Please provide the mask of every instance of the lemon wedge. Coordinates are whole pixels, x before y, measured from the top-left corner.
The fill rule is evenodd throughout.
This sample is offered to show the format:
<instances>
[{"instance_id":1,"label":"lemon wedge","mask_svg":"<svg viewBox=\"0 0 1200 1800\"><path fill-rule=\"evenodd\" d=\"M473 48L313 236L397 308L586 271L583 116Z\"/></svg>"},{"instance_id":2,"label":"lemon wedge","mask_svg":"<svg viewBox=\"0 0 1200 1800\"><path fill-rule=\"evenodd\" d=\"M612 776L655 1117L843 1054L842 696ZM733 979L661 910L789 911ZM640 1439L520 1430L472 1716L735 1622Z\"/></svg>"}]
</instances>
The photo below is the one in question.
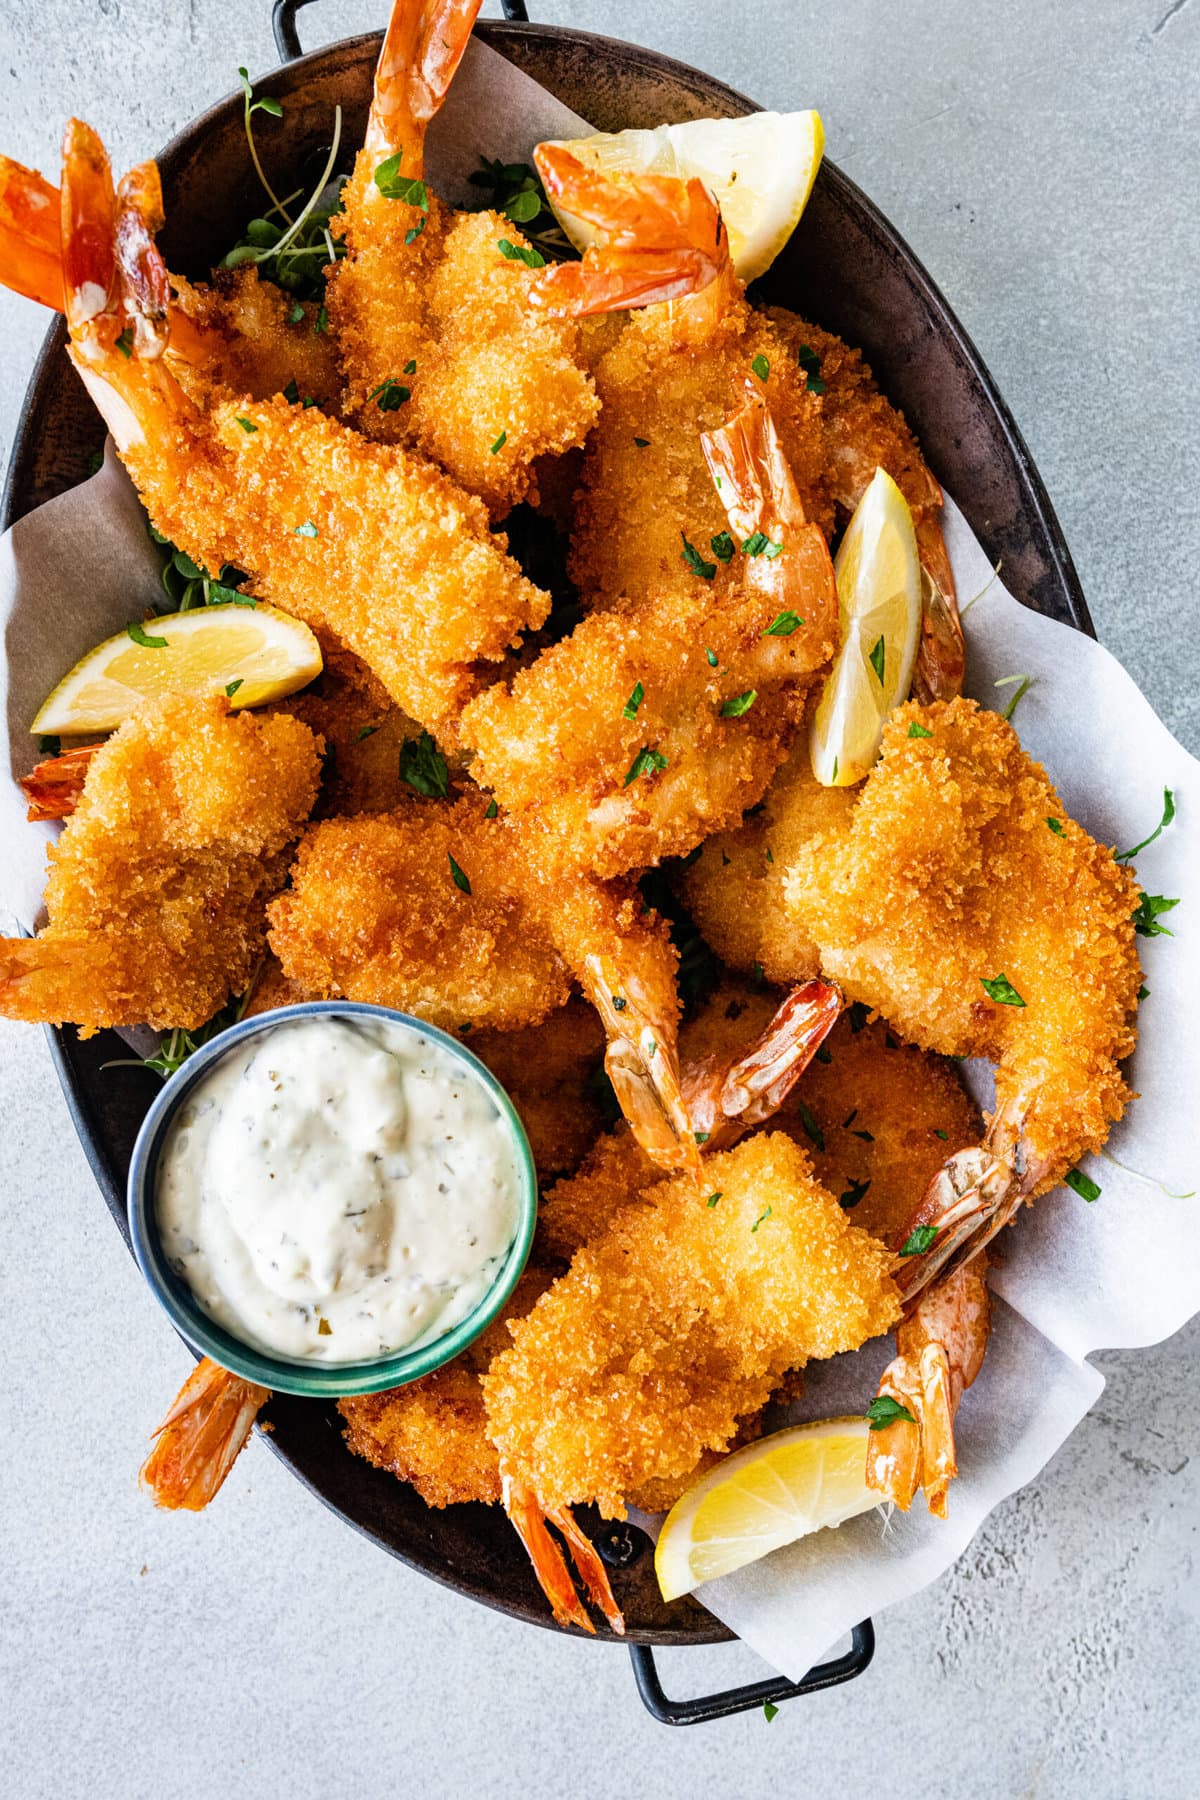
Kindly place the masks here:
<instances>
[{"instance_id":1,"label":"lemon wedge","mask_svg":"<svg viewBox=\"0 0 1200 1800\"><path fill-rule=\"evenodd\" d=\"M609 175L652 174L701 179L716 198L727 230L734 268L747 283L764 273L786 243L803 212L824 151L824 130L817 111L789 113L761 112L734 119L704 119L563 141L561 145L589 166ZM555 216L575 247L584 252L596 238L592 226L554 205Z\"/></svg>"},{"instance_id":2,"label":"lemon wedge","mask_svg":"<svg viewBox=\"0 0 1200 1800\"><path fill-rule=\"evenodd\" d=\"M921 629L921 572L913 521L905 499L892 478L880 467L851 518L834 563L842 642L813 719L810 735L811 763L818 781L827 786L847 786L862 780L875 761L886 715L908 697Z\"/></svg>"},{"instance_id":3,"label":"lemon wedge","mask_svg":"<svg viewBox=\"0 0 1200 1800\"><path fill-rule=\"evenodd\" d=\"M880 1504L880 1494L865 1483L869 1423L860 1416L816 1421L778 1432L728 1456L675 1503L664 1524L656 1547L655 1568L663 1598L670 1601L705 1582L730 1573L821 1528L834 1527Z\"/></svg>"},{"instance_id":4,"label":"lemon wedge","mask_svg":"<svg viewBox=\"0 0 1200 1800\"><path fill-rule=\"evenodd\" d=\"M114 729L146 702L180 694L204 695L225 690L235 707L255 706L284 697L311 681L322 669L321 652L314 634L300 621L268 605L245 606L231 603L202 607L150 620L104 641L81 659L52 691L35 718L30 731L41 734L80 734Z\"/></svg>"}]
</instances>

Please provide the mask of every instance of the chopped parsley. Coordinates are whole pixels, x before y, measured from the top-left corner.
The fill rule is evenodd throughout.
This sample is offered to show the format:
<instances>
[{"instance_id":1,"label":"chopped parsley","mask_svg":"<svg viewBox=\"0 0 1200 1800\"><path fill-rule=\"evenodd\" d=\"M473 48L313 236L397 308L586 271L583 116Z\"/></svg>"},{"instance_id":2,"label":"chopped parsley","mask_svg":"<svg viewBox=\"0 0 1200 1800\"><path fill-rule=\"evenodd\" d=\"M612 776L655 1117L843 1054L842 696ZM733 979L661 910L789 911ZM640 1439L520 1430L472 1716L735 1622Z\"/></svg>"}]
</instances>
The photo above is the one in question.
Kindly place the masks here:
<instances>
[{"instance_id":1,"label":"chopped parsley","mask_svg":"<svg viewBox=\"0 0 1200 1800\"><path fill-rule=\"evenodd\" d=\"M517 261L534 270L545 267L546 259L533 247L516 245L506 238L502 238L497 244L502 255L506 260Z\"/></svg>"},{"instance_id":2,"label":"chopped parsley","mask_svg":"<svg viewBox=\"0 0 1200 1800\"><path fill-rule=\"evenodd\" d=\"M625 1010L627 1006L627 1002L625 998L619 995L614 994L612 997L612 1003L615 1011L621 1012Z\"/></svg>"},{"instance_id":3,"label":"chopped parsley","mask_svg":"<svg viewBox=\"0 0 1200 1800\"><path fill-rule=\"evenodd\" d=\"M752 1233L757 1232L759 1226L771 1217L773 1213L773 1209L769 1204L755 1221L751 1228Z\"/></svg>"},{"instance_id":4,"label":"chopped parsley","mask_svg":"<svg viewBox=\"0 0 1200 1800\"><path fill-rule=\"evenodd\" d=\"M61 738L55 734L46 734L39 737L38 748L40 756L55 758L61 754Z\"/></svg>"},{"instance_id":5,"label":"chopped parsley","mask_svg":"<svg viewBox=\"0 0 1200 1800\"><path fill-rule=\"evenodd\" d=\"M745 554L751 557L755 557L764 553L770 561L782 554L783 544L772 541L766 534L760 531L756 531L744 541L742 548Z\"/></svg>"},{"instance_id":6,"label":"chopped parsley","mask_svg":"<svg viewBox=\"0 0 1200 1800\"><path fill-rule=\"evenodd\" d=\"M770 363L765 355L758 353L753 358L751 362L751 368L753 372L761 381L766 382L770 373Z\"/></svg>"},{"instance_id":7,"label":"chopped parsley","mask_svg":"<svg viewBox=\"0 0 1200 1800\"><path fill-rule=\"evenodd\" d=\"M1102 1190L1098 1184L1079 1169L1072 1169L1064 1177L1064 1184L1090 1204L1100 1197Z\"/></svg>"},{"instance_id":8,"label":"chopped parsley","mask_svg":"<svg viewBox=\"0 0 1200 1800\"><path fill-rule=\"evenodd\" d=\"M1015 675L995 680L994 687L1000 688L1017 684L1015 692L1003 711L1002 716L1006 721L1011 721L1020 702L1032 684L1033 677L1029 675Z\"/></svg>"},{"instance_id":9,"label":"chopped parsley","mask_svg":"<svg viewBox=\"0 0 1200 1800\"><path fill-rule=\"evenodd\" d=\"M914 720L909 726L907 735L909 739L927 739L933 736L933 732Z\"/></svg>"},{"instance_id":10,"label":"chopped parsley","mask_svg":"<svg viewBox=\"0 0 1200 1800\"><path fill-rule=\"evenodd\" d=\"M308 539L316 539L319 535L318 527L311 520L307 520L295 530L295 535Z\"/></svg>"},{"instance_id":11,"label":"chopped parsley","mask_svg":"<svg viewBox=\"0 0 1200 1800\"><path fill-rule=\"evenodd\" d=\"M805 372L807 391L819 396L827 392L827 384L822 378L820 360L811 347L805 344L800 346L797 353L798 366Z\"/></svg>"},{"instance_id":12,"label":"chopped parsley","mask_svg":"<svg viewBox=\"0 0 1200 1800\"><path fill-rule=\"evenodd\" d=\"M416 223L406 231L404 239L405 247L409 246L417 240L423 232L427 222L427 215L423 215Z\"/></svg>"},{"instance_id":13,"label":"chopped parsley","mask_svg":"<svg viewBox=\"0 0 1200 1800\"><path fill-rule=\"evenodd\" d=\"M322 335L328 332L328 314L325 305L321 302L315 316L313 329L315 334Z\"/></svg>"},{"instance_id":14,"label":"chopped parsley","mask_svg":"<svg viewBox=\"0 0 1200 1800\"><path fill-rule=\"evenodd\" d=\"M244 683L244 678L237 678L225 685L225 693L228 698L232 698Z\"/></svg>"},{"instance_id":15,"label":"chopped parsley","mask_svg":"<svg viewBox=\"0 0 1200 1800\"><path fill-rule=\"evenodd\" d=\"M417 366L416 358L412 358L405 364L402 372L406 375L416 374Z\"/></svg>"},{"instance_id":16,"label":"chopped parsley","mask_svg":"<svg viewBox=\"0 0 1200 1800\"><path fill-rule=\"evenodd\" d=\"M915 1228L900 1249L899 1255L906 1256L923 1254L929 1250L939 1235L938 1227L930 1225L922 1225Z\"/></svg>"},{"instance_id":17,"label":"chopped parsley","mask_svg":"<svg viewBox=\"0 0 1200 1800\"><path fill-rule=\"evenodd\" d=\"M651 773L660 772L668 766L668 758L650 746L645 746L638 753L624 779L623 786L627 787L637 778Z\"/></svg>"},{"instance_id":18,"label":"chopped parsley","mask_svg":"<svg viewBox=\"0 0 1200 1800\"><path fill-rule=\"evenodd\" d=\"M772 1722L779 1712L778 1706L768 1700L763 1702L763 1715L767 1723Z\"/></svg>"},{"instance_id":19,"label":"chopped parsley","mask_svg":"<svg viewBox=\"0 0 1200 1800\"><path fill-rule=\"evenodd\" d=\"M1066 834L1062 821L1053 817L1047 816L1045 822L1050 831L1057 836L1062 837Z\"/></svg>"},{"instance_id":20,"label":"chopped parsley","mask_svg":"<svg viewBox=\"0 0 1200 1800\"><path fill-rule=\"evenodd\" d=\"M376 400L379 410L383 412L395 411L411 398L411 390L392 378L388 378L367 396L367 401Z\"/></svg>"},{"instance_id":21,"label":"chopped parsley","mask_svg":"<svg viewBox=\"0 0 1200 1800\"><path fill-rule=\"evenodd\" d=\"M703 842L701 842L679 860L679 868L681 872L690 868L699 860L704 848Z\"/></svg>"},{"instance_id":22,"label":"chopped parsley","mask_svg":"<svg viewBox=\"0 0 1200 1800\"><path fill-rule=\"evenodd\" d=\"M1151 834L1131 849L1116 855L1116 860L1122 862L1130 860L1155 841L1172 822L1176 815L1176 810L1173 793L1170 789L1163 788L1163 808L1159 823Z\"/></svg>"},{"instance_id":23,"label":"chopped parsley","mask_svg":"<svg viewBox=\"0 0 1200 1800\"><path fill-rule=\"evenodd\" d=\"M140 647L154 649L168 647L168 640L164 637L148 635L140 621L127 625L127 634L134 643Z\"/></svg>"},{"instance_id":24,"label":"chopped parsley","mask_svg":"<svg viewBox=\"0 0 1200 1800\"><path fill-rule=\"evenodd\" d=\"M451 854L448 853L448 860L451 874L456 887L469 896L472 890L469 878Z\"/></svg>"},{"instance_id":25,"label":"chopped parsley","mask_svg":"<svg viewBox=\"0 0 1200 1800\"><path fill-rule=\"evenodd\" d=\"M762 634L777 637L789 637L804 623L803 619L792 611L786 610L780 612Z\"/></svg>"},{"instance_id":26,"label":"chopped parsley","mask_svg":"<svg viewBox=\"0 0 1200 1800\"><path fill-rule=\"evenodd\" d=\"M305 317L305 308L302 302L295 300L289 310L287 317L287 323L293 325L302 322Z\"/></svg>"},{"instance_id":27,"label":"chopped parsley","mask_svg":"<svg viewBox=\"0 0 1200 1800\"><path fill-rule=\"evenodd\" d=\"M1138 989L1137 1000L1140 1002L1150 997L1150 990L1144 984Z\"/></svg>"},{"instance_id":28,"label":"chopped parsley","mask_svg":"<svg viewBox=\"0 0 1200 1800\"><path fill-rule=\"evenodd\" d=\"M505 428L499 435L490 447L490 454L495 455L502 449L507 440L507 432Z\"/></svg>"},{"instance_id":29,"label":"chopped parsley","mask_svg":"<svg viewBox=\"0 0 1200 1800\"><path fill-rule=\"evenodd\" d=\"M357 734L356 741L361 742L377 731L379 727L372 725L361 727Z\"/></svg>"},{"instance_id":30,"label":"chopped parsley","mask_svg":"<svg viewBox=\"0 0 1200 1800\"><path fill-rule=\"evenodd\" d=\"M705 646L705 655L709 666L714 668L718 666L718 657L716 652L709 647Z\"/></svg>"},{"instance_id":31,"label":"chopped parsley","mask_svg":"<svg viewBox=\"0 0 1200 1800\"><path fill-rule=\"evenodd\" d=\"M1162 935L1174 935L1171 930L1159 922L1159 915L1171 910L1180 903L1180 899L1142 893L1132 918L1137 934L1147 937Z\"/></svg>"},{"instance_id":32,"label":"chopped parsley","mask_svg":"<svg viewBox=\"0 0 1200 1800\"><path fill-rule=\"evenodd\" d=\"M633 441L637 447L648 447L650 443L650 440L645 438L635 436Z\"/></svg>"},{"instance_id":33,"label":"chopped parsley","mask_svg":"<svg viewBox=\"0 0 1200 1800\"><path fill-rule=\"evenodd\" d=\"M934 1135L943 1141L948 1141L948 1134L945 1130L938 1128L934 1128Z\"/></svg>"},{"instance_id":34,"label":"chopped parsley","mask_svg":"<svg viewBox=\"0 0 1200 1800\"><path fill-rule=\"evenodd\" d=\"M711 1193L708 1197L706 1202L707 1208L714 1208L723 1196L723 1190L718 1190Z\"/></svg>"},{"instance_id":35,"label":"chopped parsley","mask_svg":"<svg viewBox=\"0 0 1200 1800\"><path fill-rule=\"evenodd\" d=\"M868 659L882 688L884 682L885 670L885 641L883 635L881 634L870 651Z\"/></svg>"},{"instance_id":36,"label":"chopped parsley","mask_svg":"<svg viewBox=\"0 0 1200 1800\"><path fill-rule=\"evenodd\" d=\"M797 1105L798 1113L805 1132L820 1152L824 1152L826 1148L824 1135L813 1114L805 1102L799 1101Z\"/></svg>"},{"instance_id":37,"label":"chopped parsley","mask_svg":"<svg viewBox=\"0 0 1200 1800\"><path fill-rule=\"evenodd\" d=\"M864 1198L871 1184L870 1179L860 1182L851 1178L849 1187L839 1197L839 1205L846 1210L851 1210Z\"/></svg>"},{"instance_id":38,"label":"chopped parsley","mask_svg":"<svg viewBox=\"0 0 1200 1800\"><path fill-rule=\"evenodd\" d=\"M760 961L755 961L753 968L753 979L755 987L761 987L764 983L765 978L763 966Z\"/></svg>"},{"instance_id":39,"label":"chopped parsley","mask_svg":"<svg viewBox=\"0 0 1200 1800\"><path fill-rule=\"evenodd\" d=\"M423 212L428 211L428 193L425 182L420 179L403 177L400 172L403 159L403 149L379 164L374 172L374 183L381 194L388 199L402 201L417 207Z\"/></svg>"},{"instance_id":40,"label":"chopped parsley","mask_svg":"<svg viewBox=\"0 0 1200 1800\"><path fill-rule=\"evenodd\" d=\"M870 1404L864 1416L869 1424L871 1430L881 1430L901 1420L912 1423L916 1422L908 1408L892 1397L885 1395L878 1395Z\"/></svg>"},{"instance_id":41,"label":"chopped parsley","mask_svg":"<svg viewBox=\"0 0 1200 1800\"><path fill-rule=\"evenodd\" d=\"M236 421L246 435L256 434L258 430L257 424L247 417L238 415Z\"/></svg>"},{"instance_id":42,"label":"chopped parsley","mask_svg":"<svg viewBox=\"0 0 1200 1800\"><path fill-rule=\"evenodd\" d=\"M489 802L484 815L485 820L490 820L497 817L499 810L497 803L493 797Z\"/></svg>"},{"instance_id":43,"label":"chopped parsley","mask_svg":"<svg viewBox=\"0 0 1200 1800\"><path fill-rule=\"evenodd\" d=\"M645 689L642 682L638 680L622 710L622 717L631 721L635 719L643 701Z\"/></svg>"},{"instance_id":44,"label":"chopped parsley","mask_svg":"<svg viewBox=\"0 0 1200 1800\"><path fill-rule=\"evenodd\" d=\"M449 779L447 762L430 734L423 731L417 739L407 741L402 745L399 756L399 775L404 782L424 797L434 799L447 799L449 795Z\"/></svg>"},{"instance_id":45,"label":"chopped parsley","mask_svg":"<svg viewBox=\"0 0 1200 1800\"><path fill-rule=\"evenodd\" d=\"M751 689L723 702L720 708L720 716L728 718L740 717L749 711L754 704L757 697L757 690Z\"/></svg>"},{"instance_id":46,"label":"chopped parsley","mask_svg":"<svg viewBox=\"0 0 1200 1800\"><path fill-rule=\"evenodd\" d=\"M1026 1002L1002 971L996 978L981 978L981 984L991 1000L998 1004L1021 1008L1026 1007Z\"/></svg>"},{"instance_id":47,"label":"chopped parsley","mask_svg":"<svg viewBox=\"0 0 1200 1800\"><path fill-rule=\"evenodd\" d=\"M126 326L115 340L115 347L127 360L132 357L133 333L131 326Z\"/></svg>"},{"instance_id":48,"label":"chopped parsley","mask_svg":"<svg viewBox=\"0 0 1200 1800\"><path fill-rule=\"evenodd\" d=\"M682 557L692 573L707 581L712 581L716 573L716 564L705 561L695 547L690 543L685 534L680 532L683 544Z\"/></svg>"},{"instance_id":49,"label":"chopped parsley","mask_svg":"<svg viewBox=\"0 0 1200 1800\"><path fill-rule=\"evenodd\" d=\"M710 539L711 550L721 563L729 563L735 552L735 542L728 531L722 531Z\"/></svg>"},{"instance_id":50,"label":"chopped parsley","mask_svg":"<svg viewBox=\"0 0 1200 1800\"><path fill-rule=\"evenodd\" d=\"M693 1133L696 1144L701 1146L709 1141L710 1133L703 1131L697 1131Z\"/></svg>"}]
</instances>

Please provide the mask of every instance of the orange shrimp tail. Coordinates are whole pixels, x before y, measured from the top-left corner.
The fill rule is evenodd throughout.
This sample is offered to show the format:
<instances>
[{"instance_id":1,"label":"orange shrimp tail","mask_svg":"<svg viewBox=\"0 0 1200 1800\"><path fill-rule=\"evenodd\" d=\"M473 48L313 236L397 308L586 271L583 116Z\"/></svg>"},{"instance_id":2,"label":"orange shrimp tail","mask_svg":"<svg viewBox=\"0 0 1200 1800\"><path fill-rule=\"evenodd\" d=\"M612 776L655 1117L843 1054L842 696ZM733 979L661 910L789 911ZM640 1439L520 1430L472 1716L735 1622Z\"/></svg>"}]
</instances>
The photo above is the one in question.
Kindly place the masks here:
<instances>
[{"instance_id":1,"label":"orange shrimp tail","mask_svg":"<svg viewBox=\"0 0 1200 1800\"><path fill-rule=\"evenodd\" d=\"M708 1058L690 1067L684 1080L684 1096L693 1131L707 1135L706 1152L728 1148L748 1130L770 1118L779 1109L832 1028L845 1004L838 988L818 979L802 985L789 994L760 1035L738 1059Z\"/></svg>"},{"instance_id":2,"label":"orange shrimp tail","mask_svg":"<svg viewBox=\"0 0 1200 1800\"><path fill-rule=\"evenodd\" d=\"M140 1472L140 1481L161 1508L199 1511L208 1505L219 1490L247 1440L258 1413L270 1397L269 1390L229 1373L208 1358L203 1358L185 1383L155 1434L157 1441Z\"/></svg>"},{"instance_id":3,"label":"orange shrimp tail","mask_svg":"<svg viewBox=\"0 0 1200 1800\"><path fill-rule=\"evenodd\" d=\"M692 1123L684 1097L676 1043L674 1018L667 1019L641 982L607 955L597 952L589 955L579 973L586 993L599 1014L606 1034L605 1068L622 1111L641 1147L656 1165L671 1171L686 1169L699 1179L701 1166Z\"/></svg>"},{"instance_id":4,"label":"orange shrimp tail","mask_svg":"<svg viewBox=\"0 0 1200 1800\"><path fill-rule=\"evenodd\" d=\"M8 289L49 308L62 311L65 305L62 267L61 234L61 201L59 191L35 171L0 155L0 280Z\"/></svg>"},{"instance_id":5,"label":"orange shrimp tail","mask_svg":"<svg viewBox=\"0 0 1200 1800\"><path fill-rule=\"evenodd\" d=\"M156 163L149 161L137 166L122 178L118 188L114 235L115 255L126 303L135 323L137 355L145 360L162 354L168 342L166 319L171 300L170 279L154 238L164 222L161 182Z\"/></svg>"},{"instance_id":6,"label":"orange shrimp tail","mask_svg":"<svg viewBox=\"0 0 1200 1800\"><path fill-rule=\"evenodd\" d=\"M924 703L955 698L962 692L965 676L965 639L956 597L954 579L937 511L921 511L914 521L923 578L922 629L913 681L913 696Z\"/></svg>"},{"instance_id":7,"label":"orange shrimp tail","mask_svg":"<svg viewBox=\"0 0 1200 1800\"><path fill-rule=\"evenodd\" d=\"M367 151L386 155L401 150L408 156L403 173L414 178L422 175L424 130L441 106L464 53L482 0L395 0L376 71L374 93L365 141Z\"/></svg>"},{"instance_id":8,"label":"orange shrimp tail","mask_svg":"<svg viewBox=\"0 0 1200 1800\"><path fill-rule=\"evenodd\" d=\"M109 158L97 133L82 121L70 119L64 132L61 210L65 308L72 337L77 340L84 329L109 312L115 302L118 285L114 240L116 205Z\"/></svg>"},{"instance_id":9,"label":"orange shrimp tail","mask_svg":"<svg viewBox=\"0 0 1200 1800\"><path fill-rule=\"evenodd\" d=\"M546 270L530 288L529 301L553 317L576 317L682 299L699 293L731 270L727 236L716 203L701 181L647 176L619 181L587 167L563 146L542 143L533 154L548 195L600 232L600 243L588 249L581 263L562 263Z\"/></svg>"},{"instance_id":10,"label":"orange shrimp tail","mask_svg":"<svg viewBox=\"0 0 1200 1800\"><path fill-rule=\"evenodd\" d=\"M744 539L759 530L775 542L783 542L790 529L805 523L804 509L773 418L756 378L746 379L747 403L722 426L700 435L705 460L735 534Z\"/></svg>"},{"instance_id":11,"label":"orange shrimp tail","mask_svg":"<svg viewBox=\"0 0 1200 1800\"><path fill-rule=\"evenodd\" d=\"M625 1623L599 1555L566 1506L544 1514L532 1491L504 1475L502 1479L502 1503L528 1554L539 1583L551 1607L553 1617L560 1626L574 1626L594 1636L594 1626L576 1590L567 1562L547 1527L547 1518L562 1534L589 1597L617 1635L624 1635Z\"/></svg>"},{"instance_id":12,"label":"orange shrimp tail","mask_svg":"<svg viewBox=\"0 0 1200 1800\"><path fill-rule=\"evenodd\" d=\"M28 802L27 819L32 822L65 818L74 811L82 794L91 759L103 745L97 743L78 747L38 763L30 773L20 779L19 784Z\"/></svg>"}]
</instances>

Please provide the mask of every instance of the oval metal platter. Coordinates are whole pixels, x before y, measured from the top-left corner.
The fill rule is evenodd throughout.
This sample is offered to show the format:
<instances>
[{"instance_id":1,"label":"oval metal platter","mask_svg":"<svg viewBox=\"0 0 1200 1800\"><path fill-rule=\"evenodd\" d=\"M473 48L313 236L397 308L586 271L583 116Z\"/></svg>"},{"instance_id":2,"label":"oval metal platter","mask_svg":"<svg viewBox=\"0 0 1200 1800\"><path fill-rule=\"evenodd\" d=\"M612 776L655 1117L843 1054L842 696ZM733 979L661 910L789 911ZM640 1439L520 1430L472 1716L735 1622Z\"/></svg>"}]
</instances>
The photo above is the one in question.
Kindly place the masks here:
<instances>
[{"instance_id":1,"label":"oval metal platter","mask_svg":"<svg viewBox=\"0 0 1200 1800\"><path fill-rule=\"evenodd\" d=\"M993 560L1002 556L1006 583L1021 602L1090 633L1092 627L1071 560L1030 454L970 340L911 251L856 186L827 161L794 237L762 285L763 297L811 318L863 350L884 392L904 410L936 475L948 485ZM532 1623L551 1626L549 1612L513 1530L497 1507L461 1506L433 1511L408 1487L348 1453L332 1406L279 1396L269 1406L271 1448L325 1505L392 1554L465 1595ZM640 48L578 31L482 21L477 33L596 126L606 130L757 110L753 103L707 75ZM240 93L212 108L178 135L160 156L168 222L160 240L169 267L202 279L227 248L239 224L258 210L259 192L246 150ZM0 521L4 526L83 479L104 435L101 422L64 354L65 329L60 322L48 335L32 379L8 475ZM71 1115L113 1218L125 1233L124 1190L132 1144L159 1080L140 1069L101 1069L121 1046L105 1031L84 1042L71 1030L49 1034ZM361 143L381 37L376 33L336 44L288 64L257 86L286 105L289 186L311 183L322 165L335 104L342 106L345 144ZM626 1564L611 1571L633 1643L671 1646L719 1642L731 1634L690 1598L667 1606L658 1593L648 1541L630 1533ZM583 1522L603 1541L605 1528L584 1511Z\"/></svg>"}]
</instances>

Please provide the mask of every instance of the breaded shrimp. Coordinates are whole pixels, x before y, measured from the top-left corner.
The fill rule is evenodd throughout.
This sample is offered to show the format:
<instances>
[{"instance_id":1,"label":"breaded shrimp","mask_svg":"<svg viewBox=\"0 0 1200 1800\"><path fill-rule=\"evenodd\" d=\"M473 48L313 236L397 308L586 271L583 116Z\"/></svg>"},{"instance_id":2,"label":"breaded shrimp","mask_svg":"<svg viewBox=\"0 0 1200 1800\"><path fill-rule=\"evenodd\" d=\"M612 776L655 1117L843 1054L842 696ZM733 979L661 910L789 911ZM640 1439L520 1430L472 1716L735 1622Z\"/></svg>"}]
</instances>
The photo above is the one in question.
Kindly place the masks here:
<instances>
[{"instance_id":1,"label":"breaded shrimp","mask_svg":"<svg viewBox=\"0 0 1200 1800\"><path fill-rule=\"evenodd\" d=\"M823 968L844 984L848 996L879 1010L906 1039L946 1054L984 1057L996 1063L996 1107L983 1148L953 1157L913 1216L912 1224L937 1225L936 1241L924 1255L906 1258L904 1291L914 1294L942 1268L981 1247L1021 1203L1057 1183L1081 1156L1100 1147L1131 1096L1119 1065L1133 1048L1140 971L1132 917L1139 893L1133 874L1067 816L1044 770L1024 753L1010 724L965 700L898 709L884 729L882 752L844 832L815 839L799 851L785 888L804 928L819 946ZM909 736L910 723L929 735Z\"/></svg>"},{"instance_id":2,"label":"breaded shrimp","mask_svg":"<svg viewBox=\"0 0 1200 1800\"><path fill-rule=\"evenodd\" d=\"M888 1252L855 1226L816 1181L805 1153L782 1134L762 1134L707 1162L706 1178L719 1198L710 1206L689 1179L664 1181L577 1253L570 1270L512 1330L513 1346L494 1360L483 1382L488 1421L506 1477L534 1493L545 1510L592 1499L610 1516L623 1516L628 1496L649 1483L691 1473L705 1450L727 1447L743 1416L758 1411L785 1370L853 1348L891 1326L899 1312Z\"/></svg>"},{"instance_id":3,"label":"breaded shrimp","mask_svg":"<svg viewBox=\"0 0 1200 1800\"><path fill-rule=\"evenodd\" d=\"M245 986L265 944L266 902L285 880L288 849L313 805L318 783L320 741L298 720L231 713L224 696L173 700L127 721L92 757L80 800L50 855L50 874L45 897L50 924L33 940L4 940L0 952L0 1011L5 1017L59 1023L67 1019L89 1029L115 1025L198 1028Z\"/></svg>"},{"instance_id":4,"label":"breaded shrimp","mask_svg":"<svg viewBox=\"0 0 1200 1800\"><path fill-rule=\"evenodd\" d=\"M604 1034L594 1009L576 997L535 1025L516 1031L483 1030L469 1034L468 1046L492 1070L513 1101L530 1141L540 1181L546 1182L574 1170L601 1128L600 1084L605 1046Z\"/></svg>"},{"instance_id":5,"label":"breaded shrimp","mask_svg":"<svg viewBox=\"0 0 1200 1800\"><path fill-rule=\"evenodd\" d=\"M401 779L400 758L404 744L418 738L421 728L393 704L385 688L361 660L345 649L324 627L317 632L323 656L323 670L312 685L273 707L307 723L324 741L321 790L313 817L344 817L391 810L411 799L413 790Z\"/></svg>"},{"instance_id":6,"label":"breaded shrimp","mask_svg":"<svg viewBox=\"0 0 1200 1800\"><path fill-rule=\"evenodd\" d=\"M593 385L578 359L578 326L531 311L527 296L541 259L512 222L500 213L455 214L431 194L424 180L424 132L449 86L471 31L480 0L395 0L378 68L367 136L331 228L342 236L348 254L328 275L327 300L347 381L346 415L369 436L421 449L502 519L517 501L536 495L535 460L582 444L600 408Z\"/></svg>"}]
</instances>

